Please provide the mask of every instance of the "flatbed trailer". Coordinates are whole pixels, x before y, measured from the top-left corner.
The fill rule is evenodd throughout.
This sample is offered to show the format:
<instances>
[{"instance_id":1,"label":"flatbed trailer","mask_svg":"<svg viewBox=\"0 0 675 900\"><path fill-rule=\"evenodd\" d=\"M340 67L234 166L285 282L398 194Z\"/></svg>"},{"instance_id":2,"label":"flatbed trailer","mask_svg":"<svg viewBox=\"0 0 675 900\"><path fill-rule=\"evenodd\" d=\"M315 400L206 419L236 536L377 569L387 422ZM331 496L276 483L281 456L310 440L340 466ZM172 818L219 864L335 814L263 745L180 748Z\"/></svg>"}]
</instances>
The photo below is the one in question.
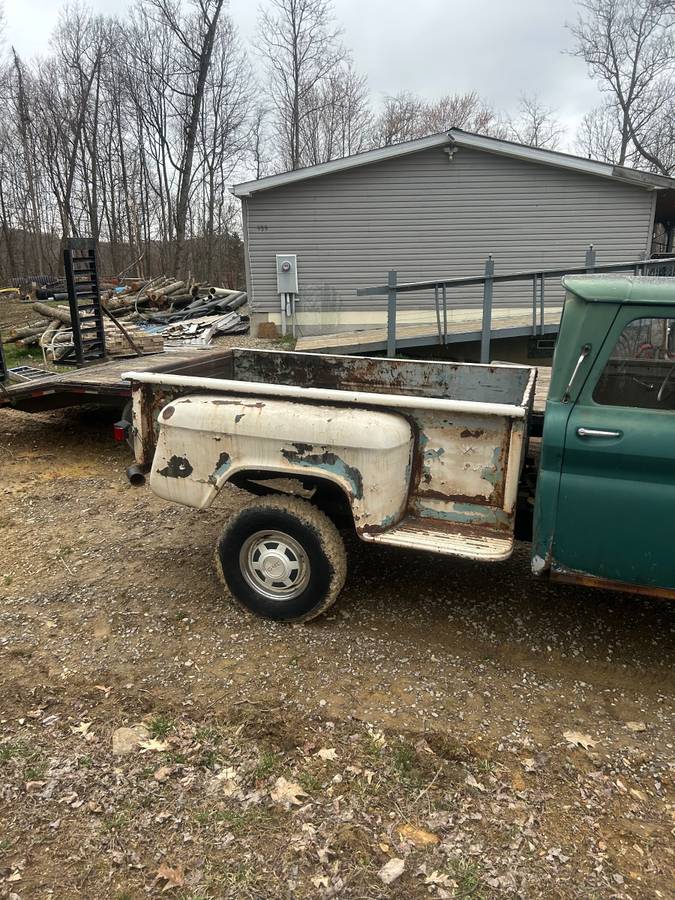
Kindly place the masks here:
<instances>
[{"instance_id":1,"label":"flatbed trailer","mask_svg":"<svg viewBox=\"0 0 675 900\"><path fill-rule=\"evenodd\" d=\"M201 376L216 375L221 371L223 360L230 356L229 348L208 352L198 349L186 349L179 351L166 351L145 356L111 360L67 372L60 372L25 382L0 385L0 408L7 407L30 413L35 413L88 404L105 405L122 410L131 398L131 384L121 376L132 366L137 371Z\"/></svg>"}]
</instances>

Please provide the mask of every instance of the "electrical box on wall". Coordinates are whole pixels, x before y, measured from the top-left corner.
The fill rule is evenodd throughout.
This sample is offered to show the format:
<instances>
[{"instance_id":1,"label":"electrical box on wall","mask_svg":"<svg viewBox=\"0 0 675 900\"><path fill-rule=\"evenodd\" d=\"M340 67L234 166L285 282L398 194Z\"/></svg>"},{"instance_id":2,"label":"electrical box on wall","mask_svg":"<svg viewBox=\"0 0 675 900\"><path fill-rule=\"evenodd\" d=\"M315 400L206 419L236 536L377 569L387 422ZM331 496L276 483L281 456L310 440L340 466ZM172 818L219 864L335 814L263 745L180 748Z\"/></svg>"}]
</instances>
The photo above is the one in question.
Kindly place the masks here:
<instances>
[{"instance_id":1,"label":"electrical box on wall","mask_svg":"<svg viewBox=\"0 0 675 900\"><path fill-rule=\"evenodd\" d=\"M296 254L276 254L276 260L277 282L277 290L279 294L298 294L297 258Z\"/></svg>"}]
</instances>

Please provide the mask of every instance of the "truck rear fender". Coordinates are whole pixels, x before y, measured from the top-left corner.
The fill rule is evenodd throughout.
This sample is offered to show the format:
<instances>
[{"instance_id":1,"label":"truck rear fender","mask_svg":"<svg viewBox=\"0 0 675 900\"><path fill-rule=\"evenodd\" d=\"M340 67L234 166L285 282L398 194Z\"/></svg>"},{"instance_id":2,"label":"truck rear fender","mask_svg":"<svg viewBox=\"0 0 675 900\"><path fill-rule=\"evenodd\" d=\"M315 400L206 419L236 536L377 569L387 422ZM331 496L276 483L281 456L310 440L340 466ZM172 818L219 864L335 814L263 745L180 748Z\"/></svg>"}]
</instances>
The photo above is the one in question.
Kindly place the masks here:
<instances>
[{"instance_id":1,"label":"truck rear fender","mask_svg":"<svg viewBox=\"0 0 675 900\"><path fill-rule=\"evenodd\" d=\"M208 508L227 481L260 480L259 473L272 478L296 478L307 484L333 483L348 500L357 532L383 530L397 523L403 516L407 502L413 442L411 426L403 416L383 411L241 396L206 396L181 397L164 407L158 417L160 429L150 479L151 490L168 500L199 508Z\"/></svg>"}]
</instances>

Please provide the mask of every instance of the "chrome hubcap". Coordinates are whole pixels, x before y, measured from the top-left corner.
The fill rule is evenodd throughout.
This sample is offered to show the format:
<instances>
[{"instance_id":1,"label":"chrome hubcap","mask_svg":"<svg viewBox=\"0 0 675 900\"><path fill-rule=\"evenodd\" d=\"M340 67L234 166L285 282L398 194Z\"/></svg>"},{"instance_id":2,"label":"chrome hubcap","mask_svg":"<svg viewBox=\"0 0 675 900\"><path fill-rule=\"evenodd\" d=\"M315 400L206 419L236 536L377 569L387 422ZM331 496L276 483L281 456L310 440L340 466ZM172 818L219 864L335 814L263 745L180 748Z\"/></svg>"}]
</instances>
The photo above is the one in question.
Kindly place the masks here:
<instances>
[{"instance_id":1,"label":"chrome hubcap","mask_svg":"<svg viewBox=\"0 0 675 900\"><path fill-rule=\"evenodd\" d=\"M308 557L301 545L289 535L275 531L261 531L250 536L242 546L239 559L241 572L248 584L259 593L271 600L290 600L300 595L305 589L309 581L310 573L310 566Z\"/></svg>"}]
</instances>

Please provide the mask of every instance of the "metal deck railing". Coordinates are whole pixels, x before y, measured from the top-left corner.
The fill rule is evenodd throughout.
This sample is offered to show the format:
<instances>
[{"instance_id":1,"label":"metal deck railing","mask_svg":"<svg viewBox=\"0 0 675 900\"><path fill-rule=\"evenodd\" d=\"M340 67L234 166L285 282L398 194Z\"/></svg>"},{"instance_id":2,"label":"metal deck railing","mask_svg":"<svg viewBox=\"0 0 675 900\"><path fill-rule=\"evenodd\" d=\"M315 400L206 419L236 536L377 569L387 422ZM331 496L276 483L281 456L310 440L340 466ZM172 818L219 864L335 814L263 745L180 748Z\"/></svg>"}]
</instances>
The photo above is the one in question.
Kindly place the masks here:
<instances>
[{"instance_id":1,"label":"metal deck railing","mask_svg":"<svg viewBox=\"0 0 675 900\"><path fill-rule=\"evenodd\" d=\"M485 363L490 361L490 346L494 333L492 322L494 303L494 284L521 283L531 291L531 325L524 328L523 333L535 336L556 332L560 324L546 323L546 302L545 283L547 279L558 278L571 274L625 272L640 276L675 276L675 257L633 260L597 266L595 248L591 244L586 251L584 265L577 267L538 269L505 274L495 274L495 262L491 255L486 259L484 275L399 283L396 269L389 271L386 285L357 289L357 296L387 296L387 355L393 357L396 353L397 298L401 294L433 292L439 345L445 345L448 341L448 295L451 290L472 286L482 286L482 312L479 331L481 343L480 360ZM555 305L562 305L562 300L558 299Z\"/></svg>"}]
</instances>

